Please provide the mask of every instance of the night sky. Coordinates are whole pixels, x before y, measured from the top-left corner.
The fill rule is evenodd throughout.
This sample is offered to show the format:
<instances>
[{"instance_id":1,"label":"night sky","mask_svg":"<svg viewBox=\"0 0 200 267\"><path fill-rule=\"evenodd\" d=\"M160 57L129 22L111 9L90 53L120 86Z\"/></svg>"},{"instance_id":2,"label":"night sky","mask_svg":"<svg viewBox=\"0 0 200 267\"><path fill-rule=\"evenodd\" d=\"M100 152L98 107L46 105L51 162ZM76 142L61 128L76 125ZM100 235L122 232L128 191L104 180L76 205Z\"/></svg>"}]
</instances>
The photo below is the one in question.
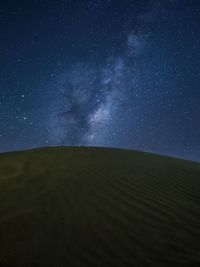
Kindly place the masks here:
<instances>
[{"instance_id":1,"label":"night sky","mask_svg":"<svg viewBox=\"0 0 200 267\"><path fill-rule=\"evenodd\" d=\"M145 0L60 0L4 1L0 0L0 152L26 149L37 147L60 145L120 147L151 152L200 161L200 0Z\"/></svg>"}]
</instances>

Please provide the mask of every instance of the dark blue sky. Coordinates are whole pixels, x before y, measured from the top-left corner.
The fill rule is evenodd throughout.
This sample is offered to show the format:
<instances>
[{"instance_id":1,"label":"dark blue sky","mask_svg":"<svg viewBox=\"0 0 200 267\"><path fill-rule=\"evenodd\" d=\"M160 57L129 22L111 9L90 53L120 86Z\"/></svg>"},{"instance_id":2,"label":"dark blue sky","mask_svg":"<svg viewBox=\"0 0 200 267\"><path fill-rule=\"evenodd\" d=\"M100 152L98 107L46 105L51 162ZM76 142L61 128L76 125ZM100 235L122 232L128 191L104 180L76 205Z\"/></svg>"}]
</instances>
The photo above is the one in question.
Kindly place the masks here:
<instances>
[{"instance_id":1,"label":"dark blue sky","mask_svg":"<svg viewBox=\"0 0 200 267\"><path fill-rule=\"evenodd\" d=\"M18 150L41 146L56 145L86 145L120 147L148 151L200 161L200 2L196 0L148 0L144 1L134 0L43 0L23 1L7 0L0 3L0 125L0 152Z\"/></svg>"}]
</instances>

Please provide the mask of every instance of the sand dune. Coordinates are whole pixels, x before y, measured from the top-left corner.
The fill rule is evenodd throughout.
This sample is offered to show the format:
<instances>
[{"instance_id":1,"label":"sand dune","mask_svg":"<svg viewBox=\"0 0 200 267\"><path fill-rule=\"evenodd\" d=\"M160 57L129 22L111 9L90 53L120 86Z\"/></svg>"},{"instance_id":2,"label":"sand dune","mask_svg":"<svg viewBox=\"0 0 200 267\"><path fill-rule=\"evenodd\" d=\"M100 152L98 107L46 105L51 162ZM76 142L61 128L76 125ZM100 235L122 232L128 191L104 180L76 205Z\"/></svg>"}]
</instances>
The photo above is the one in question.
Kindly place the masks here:
<instances>
[{"instance_id":1,"label":"sand dune","mask_svg":"<svg viewBox=\"0 0 200 267\"><path fill-rule=\"evenodd\" d=\"M127 266L181 266L185 267L200 266L200 164L151 154L116 149L90 148L48 148L29 151L0 154L0 266Z\"/></svg>"}]
</instances>

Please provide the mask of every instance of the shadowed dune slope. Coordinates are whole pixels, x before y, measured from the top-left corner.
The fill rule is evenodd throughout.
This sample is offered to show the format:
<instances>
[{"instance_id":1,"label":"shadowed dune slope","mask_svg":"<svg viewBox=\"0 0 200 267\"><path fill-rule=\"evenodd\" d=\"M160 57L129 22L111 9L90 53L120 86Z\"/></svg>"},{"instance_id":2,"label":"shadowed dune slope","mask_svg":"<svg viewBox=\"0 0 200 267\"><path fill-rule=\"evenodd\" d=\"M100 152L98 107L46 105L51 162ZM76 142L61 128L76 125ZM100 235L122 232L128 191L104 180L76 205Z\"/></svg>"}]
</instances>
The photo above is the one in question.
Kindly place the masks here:
<instances>
[{"instance_id":1,"label":"shadowed dune slope","mask_svg":"<svg viewBox=\"0 0 200 267\"><path fill-rule=\"evenodd\" d=\"M117 149L95 148L63 148L56 147L28 151L0 154L0 266L61 266L89 266L154 266L178 266L189 267L200 266L200 164L151 154Z\"/></svg>"}]
</instances>

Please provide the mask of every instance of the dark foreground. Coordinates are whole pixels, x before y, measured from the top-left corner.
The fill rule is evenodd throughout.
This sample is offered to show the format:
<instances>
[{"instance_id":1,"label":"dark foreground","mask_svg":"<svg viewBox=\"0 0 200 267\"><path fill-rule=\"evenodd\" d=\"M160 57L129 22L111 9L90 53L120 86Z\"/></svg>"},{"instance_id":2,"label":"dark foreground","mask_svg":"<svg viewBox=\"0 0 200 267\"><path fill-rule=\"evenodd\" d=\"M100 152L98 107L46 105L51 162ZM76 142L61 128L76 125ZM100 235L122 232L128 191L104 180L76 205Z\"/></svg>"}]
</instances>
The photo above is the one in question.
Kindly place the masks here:
<instances>
[{"instance_id":1,"label":"dark foreground","mask_svg":"<svg viewBox=\"0 0 200 267\"><path fill-rule=\"evenodd\" d=\"M148 154L126 150L91 148L48 148L22 152L0 154L0 266L14 267L37 266L63 267L68 266L111 266L115 267L132 266L150 266L154 267L168 266L189 267L200 266L200 164Z\"/></svg>"}]
</instances>

